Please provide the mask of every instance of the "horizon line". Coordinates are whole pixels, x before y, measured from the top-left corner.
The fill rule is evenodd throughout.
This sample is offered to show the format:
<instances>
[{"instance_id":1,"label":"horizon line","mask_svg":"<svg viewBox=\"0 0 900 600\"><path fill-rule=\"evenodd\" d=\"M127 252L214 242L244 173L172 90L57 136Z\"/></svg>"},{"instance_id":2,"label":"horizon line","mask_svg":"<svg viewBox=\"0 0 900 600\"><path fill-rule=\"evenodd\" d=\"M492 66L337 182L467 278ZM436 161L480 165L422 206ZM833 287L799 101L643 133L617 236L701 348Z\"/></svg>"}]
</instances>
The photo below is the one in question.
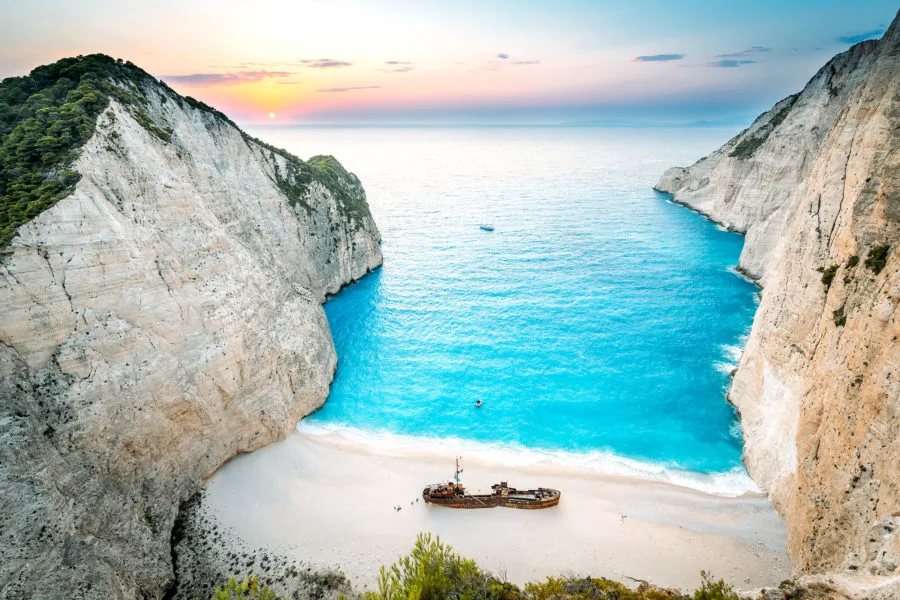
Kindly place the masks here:
<instances>
[{"instance_id":1,"label":"horizon line","mask_svg":"<svg viewBox=\"0 0 900 600\"><path fill-rule=\"evenodd\" d=\"M451 123L283 123L261 122L244 122L235 120L237 124L243 127L286 127L309 128L420 128L425 127L468 128L489 127L522 128L689 128L722 128L740 126L738 122L712 121L699 121L670 123L638 122L604 123L577 122L567 123ZM747 119L747 126L751 123L753 119Z\"/></svg>"}]
</instances>

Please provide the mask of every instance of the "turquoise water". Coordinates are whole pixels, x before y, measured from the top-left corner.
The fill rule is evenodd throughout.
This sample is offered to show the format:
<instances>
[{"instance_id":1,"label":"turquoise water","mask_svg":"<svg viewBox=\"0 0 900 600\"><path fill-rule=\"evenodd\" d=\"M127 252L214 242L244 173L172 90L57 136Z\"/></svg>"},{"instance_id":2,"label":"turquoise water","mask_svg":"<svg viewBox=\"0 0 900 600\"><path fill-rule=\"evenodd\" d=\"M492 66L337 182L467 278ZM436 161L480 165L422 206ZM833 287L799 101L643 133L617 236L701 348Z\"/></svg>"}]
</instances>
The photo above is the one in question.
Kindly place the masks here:
<instances>
[{"instance_id":1,"label":"turquoise water","mask_svg":"<svg viewBox=\"0 0 900 600\"><path fill-rule=\"evenodd\" d=\"M254 133L301 156L331 152L362 179L383 237L384 266L325 303L340 364L326 406L303 422L309 427L342 427L422 438L453 438L507 448L621 457L647 464L700 473L721 473L740 469L740 429L724 394L755 310L755 287L733 272L744 241L650 189L667 166L689 163L724 142L734 132L709 129L440 128L394 129L260 128ZM487 233L477 226L485 215L497 228Z\"/></svg>"}]
</instances>

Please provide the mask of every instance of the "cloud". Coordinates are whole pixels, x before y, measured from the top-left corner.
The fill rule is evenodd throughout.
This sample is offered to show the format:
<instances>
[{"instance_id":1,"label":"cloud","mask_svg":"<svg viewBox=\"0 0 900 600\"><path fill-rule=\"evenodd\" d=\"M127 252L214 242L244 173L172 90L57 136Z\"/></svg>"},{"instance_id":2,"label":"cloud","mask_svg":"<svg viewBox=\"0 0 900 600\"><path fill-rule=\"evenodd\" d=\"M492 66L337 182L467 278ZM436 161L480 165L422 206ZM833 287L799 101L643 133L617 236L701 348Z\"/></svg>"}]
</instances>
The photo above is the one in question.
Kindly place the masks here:
<instances>
[{"instance_id":1,"label":"cloud","mask_svg":"<svg viewBox=\"0 0 900 600\"><path fill-rule=\"evenodd\" d=\"M756 63L755 58L762 54L769 53L771 48L763 46L751 46L743 50L736 52L719 54L714 56L715 60L708 63L710 67L725 68L735 68Z\"/></svg>"},{"instance_id":2,"label":"cloud","mask_svg":"<svg viewBox=\"0 0 900 600\"><path fill-rule=\"evenodd\" d=\"M505 68L508 66L514 66L533 65L540 64L541 60L509 60L510 55L506 53L501 53L496 56L502 61L490 60L487 63L476 69L481 70L495 71L499 68ZM459 65L464 63L455 63Z\"/></svg>"},{"instance_id":3,"label":"cloud","mask_svg":"<svg viewBox=\"0 0 900 600\"><path fill-rule=\"evenodd\" d=\"M757 61L749 60L723 59L711 62L708 64L713 67L724 68L734 68L749 64L753 64Z\"/></svg>"},{"instance_id":4,"label":"cloud","mask_svg":"<svg viewBox=\"0 0 900 600\"><path fill-rule=\"evenodd\" d=\"M324 58L322 59L302 59L298 62L310 68L323 69L348 67L352 66L352 63L347 61Z\"/></svg>"},{"instance_id":5,"label":"cloud","mask_svg":"<svg viewBox=\"0 0 900 600\"><path fill-rule=\"evenodd\" d=\"M400 73L409 72L414 70L413 63L409 61L398 61L393 60L389 61L385 61L384 64L395 68L383 69L378 69L378 71L385 72L391 72Z\"/></svg>"},{"instance_id":6,"label":"cloud","mask_svg":"<svg viewBox=\"0 0 900 600\"><path fill-rule=\"evenodd\" d=\"M742 58L753 55L770 52L772 48L761 46L752 46L739 52L720 54L714 57L718 59L731 59Z\"/></svg>"},{"instance_id":7,"label":"cloud","mask_svg":"<svg viewBox=\"0 0 900 600\"><path fill-rule=\"evenodd\" d=\"M375 89L383 87L379 85L373 85L371 86L359 86L339 88L332 88L318 89L317 92L324 93L342 93L357 90Z\"/></svg>"},{"instance_id":8,"label":"cloud","mask_svg":"<svg viewBox=\"0 0 900 600\"><path fill-rule=\"evenodd\" d=\"M676 54L662 54L638 56L632 59L633 62L664 62L682 60L685 56L682 54Z\"/></svg>"},{"instance_id":9,"label":"cloud","mask_svg":"<svg viewBox=\"0 0 900 600\"><path fill-rule=\"evenodd\" d=\"M280 71L239 71L226 73L200 73L185 75L164 75L160 78L170 83L188 86L201 87L224 86L258 82L266 78L277 78L294 76L294 72Z\"/></svg>"},{"instance_id":10,"label":"cloud","mask_svg":"<svg viewBox=\"0 0 900 600\"><path fill-rule=\"evenodd\" d=\"M861 33L842 36L838 37L838 41L848 44L855 44L867 40L880 37L887 31L883 28L877 29Z\"/></svg>"}]
</instances>

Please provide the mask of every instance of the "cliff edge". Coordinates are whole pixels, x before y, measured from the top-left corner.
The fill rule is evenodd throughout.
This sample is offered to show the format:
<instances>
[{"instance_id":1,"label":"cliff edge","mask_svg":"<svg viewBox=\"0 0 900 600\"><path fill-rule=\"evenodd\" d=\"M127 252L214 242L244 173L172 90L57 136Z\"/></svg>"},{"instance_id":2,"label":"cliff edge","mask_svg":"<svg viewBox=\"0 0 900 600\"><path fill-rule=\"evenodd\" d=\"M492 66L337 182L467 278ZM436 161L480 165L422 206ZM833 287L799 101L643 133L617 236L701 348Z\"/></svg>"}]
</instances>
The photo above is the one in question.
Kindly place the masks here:
<instances>
[{"instance_id":1,"label":"cliff edge","mask_svg":"<svg viewBox=\"0 0 900 600\"><path fill-rule=\"evenodd\" d=\"M221 113L174 92L132 64L94 55L62 61L0 84L0 144L5 150L0 189L4 236L0 258L0 520L0 597L160 598L172 584L170 537L178 507L226 460L286 436L301 418L324 403L337 361L321 301L381 263L380 238L358 179L329 156L303 161L246 135Z\"/></svg>"},{"instance_id":2,"label":"cliff edge","mask_svg":"<svg viewBox=\"0 0 900 600\"><path fill-rule=\"evenodd\" d=\"M679 202L747 235L739 266L763 285L761 302L729 398L741 413L745 442L744 460L751 476L767 491L789 527L789 555L797 573L839 572L879 581L900 577L900 330L897 307L900 297L900 48L900 16L880 40L859 43L826 64L799 93L781 101L723 147L692 166L667 170L656 187Z\"/></svg>"}]
</instances>

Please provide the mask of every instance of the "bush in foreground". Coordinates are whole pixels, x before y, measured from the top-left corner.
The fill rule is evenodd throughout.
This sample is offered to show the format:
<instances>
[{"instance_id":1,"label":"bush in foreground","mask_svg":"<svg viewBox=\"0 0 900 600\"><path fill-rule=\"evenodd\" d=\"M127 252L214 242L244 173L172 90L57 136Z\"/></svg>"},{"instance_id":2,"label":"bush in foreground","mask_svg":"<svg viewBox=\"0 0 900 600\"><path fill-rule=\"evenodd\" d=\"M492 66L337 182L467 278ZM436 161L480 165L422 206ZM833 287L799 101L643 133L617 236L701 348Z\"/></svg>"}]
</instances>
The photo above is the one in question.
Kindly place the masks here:
<instances>
[{"instance_id":1,"label":"bush in foreground","mask_svg":"<svg viewBox=\"0 0 900 600\"><path fill-rule=\"evenodd\" d=\"M451 548L429 534L419 534L412 552L399 560L389 568L382 567L379 577L377 591L365 593L362 600L737 600L738 596L731 587L721 580L716 581L707 573L702 573L702 586L692 595L685 595L676 590L664 589L643 582L635 589L605 578L571 577L550 577L543 581L528 583L522 588L499 579L492 574L481 570L474 561L457 555Z\"/></svg>"},{"instance_id":2,"label":"bush in foreground","mask_svg":"<svg viewBox=\"0 0 900 600\"><path fill-rule=\"evenodd\" d=\"M259 583L257 577L250 575L243 581L238 581L233 576L227 584L217 589L212 596L212 600L281 600L277 594L269 588Z\"/></svg>"},{"instance_id":3,"label":"bush in foreground","mask_svg":"<svg viewBox=\"0 0 900 600\"><path fill-rule=\"evenodd\" d=\"M410 554L401 558L389 568L382 567L379 574L376 591L364 593L363 600L464 600L474 599L514 600L522 596L517 587L499 580L490 574L482 572L473 560L464 558L454 553L450 547L441 543L439 538L420 533Z\"/></svg>"},{"instance_id":4,"label":"bush in foreground","mask_svg":"<svg viewBox=\"0 0 900 600\"><path fill-rule=\"evenodd\" d=\"M375 591L363 593L362 600L740 600L733 588L722 580L714 580L710 574L701 571L702 585L691 595L686 595L677 590L660 588L643 581L635 590L619 582L603 578L575 577L550 577L543 581L528 583L521 588L480 569L474 560L461 557L431 534L420 533L411 552L389 567L381 567ZM241 583L232 578L228 585L216 590L211 600L282 600L275 592L261 584L252 575Z\"/></svg>"}]
</instances>

